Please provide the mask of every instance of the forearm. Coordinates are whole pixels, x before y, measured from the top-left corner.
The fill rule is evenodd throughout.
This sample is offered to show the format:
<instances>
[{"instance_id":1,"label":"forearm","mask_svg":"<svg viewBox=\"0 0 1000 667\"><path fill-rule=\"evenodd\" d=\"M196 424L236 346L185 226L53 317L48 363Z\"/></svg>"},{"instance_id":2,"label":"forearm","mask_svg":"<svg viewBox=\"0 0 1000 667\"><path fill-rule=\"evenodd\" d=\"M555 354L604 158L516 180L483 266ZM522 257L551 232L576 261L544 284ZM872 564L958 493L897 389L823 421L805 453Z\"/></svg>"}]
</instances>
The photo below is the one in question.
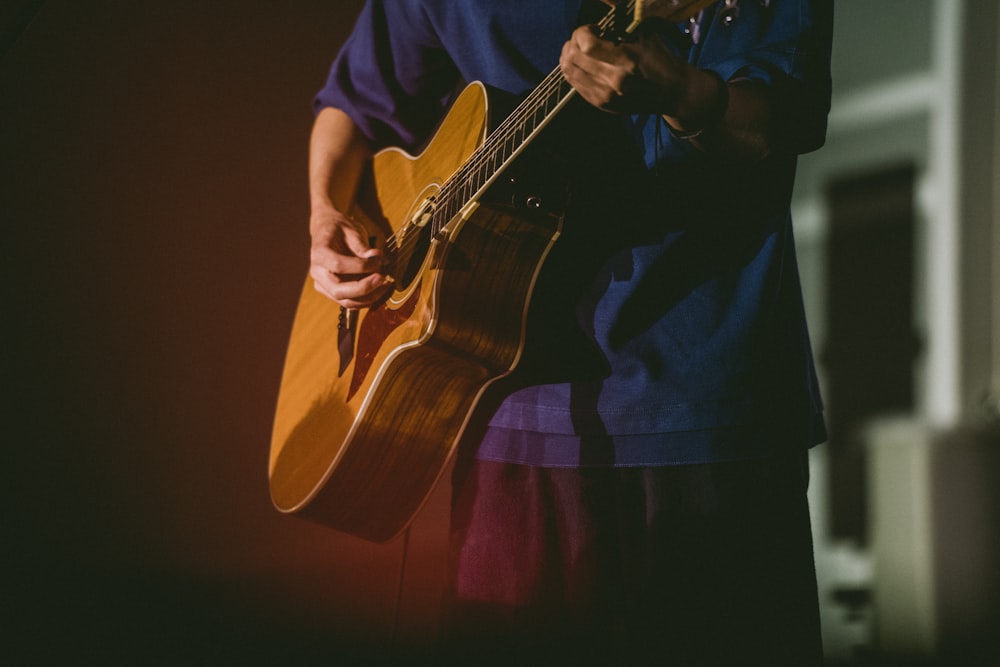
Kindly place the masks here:
<instances>
[{"instance_id":1,"label":"forearm","mask_svg":"<svg viewBox=\"0 0 1000 667\"><path fill-rule=\"evenodd\" d=\"M351 119L344 112L334 108L325 108L317 116L314 122L309 149L309 181L310 201L313 214L323 212L336 211L346 214L352 206L364 164L372 153L368 142Z\"/></svg>"},{"instance_id":2,"label":"forearm","mask_svg":"<svg viewBox=\"0 0 1000 667\"><path fill-rule=\"evenodd\" d=\"M692 67L688 77L686 93L672 114L664 114L664 118L675 134L704 151L731 162L756 162L768 156L774 147L771 103L765 87L748 80L725 82L714 74Z\"/></svg>"},{"instance_id":3,"label":"forearm","mask_svg":"<svg viewBox=\"0 0 1000 667\"><path fill-rule=\"evenodd\" d=\"M351 119L342 111L327 107L317 115L310 140L309 163L311 262L310 275L314 278L316 290L347 308L358 308L371 305L390 287L391 281L382 271L383 261L381 251L370 243L372 231L351 217L351 211L366 160L371 154L370 145Z\"/></svg>"}]
</instances>

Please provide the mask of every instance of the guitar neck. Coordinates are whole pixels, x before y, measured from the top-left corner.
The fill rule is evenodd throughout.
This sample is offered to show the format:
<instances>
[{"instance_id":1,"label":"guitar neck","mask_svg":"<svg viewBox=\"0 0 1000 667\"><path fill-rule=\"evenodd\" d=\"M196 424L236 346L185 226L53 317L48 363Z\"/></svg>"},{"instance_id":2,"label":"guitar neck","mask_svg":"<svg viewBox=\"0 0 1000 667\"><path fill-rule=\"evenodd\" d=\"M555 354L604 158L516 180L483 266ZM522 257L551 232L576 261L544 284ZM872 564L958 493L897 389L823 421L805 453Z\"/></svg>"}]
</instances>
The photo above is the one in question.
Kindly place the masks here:
<instances>
[{"instance_id":1,"label":"guitar neck","mask_svg":"<svg viewBox=\"0 0 1000 667\"><path fill-rule=\"evenodd\" d=\"M488 136L484 142L455 174L445 182L435 199L431 222L432 234L438 234L468 203L477 199L572 98L575 92L557 67L517 106L512 114ZM605 38L623 37L633 32L647 16L654 17L673 22L691 19L716 0L627 0L611 8L598 24L601 36Z\"/></svg>"},{"instance_id":2,"label":"guitar neck","mask_svg":"<svg viewBox=\"0 0 1000 667\"><path fill-rule=\"evenodd\" d=\"M576 93L557 66L542 81L486 139L482 145L473 153L463 167L444 183L438 195L432 221L432 233L436 234L470 202L478 198L503 170L509 166L573 97ZM598 24L602 37L615 33L623 14L633 17L627 27L617 31L624 35L630 32L638 25L641 14L642 0L629 0L620 7L612 8Z\"/></svg>"}]
</instances>

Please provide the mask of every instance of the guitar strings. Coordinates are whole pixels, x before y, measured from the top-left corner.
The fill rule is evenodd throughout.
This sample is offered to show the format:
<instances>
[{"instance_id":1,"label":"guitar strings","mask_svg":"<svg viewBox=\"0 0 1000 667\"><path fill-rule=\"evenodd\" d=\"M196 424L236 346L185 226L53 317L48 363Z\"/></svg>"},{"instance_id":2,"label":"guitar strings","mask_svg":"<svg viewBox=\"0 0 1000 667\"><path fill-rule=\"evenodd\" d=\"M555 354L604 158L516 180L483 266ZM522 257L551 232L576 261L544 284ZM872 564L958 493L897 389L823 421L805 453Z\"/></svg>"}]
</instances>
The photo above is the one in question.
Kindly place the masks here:
<instances>
[{"instance_id":1,"label":"guitar strings","mask_svg":"<svg viewBox=\"0 0 1000 667\"><path fill-rule=\"evenodd\" d=\"M445 216L432 215L431 233L436 235L461 207L455 204L456 197L468 192L467 196L458 198L462 203L470 201L492 177L509 163L510 157L506 158L478 183L473 178L474 174L488 165L488 161L496 158L500 149L516 136L518 131L525 132L528 118L537 114L543 106L552 102L553 94L569 84L562 75L560 68L556 67L522 102L509 117L502 122L473 153L463 166L443 183L437 195L435 210L445 210ZM398 250L409 249L419 241L420 233L404 235L403 244L397 246L395 232L386 239L386 254L392 259ZM603 35L615 21L615 9L611 9L598 23ZM558 108L576 92L570 87L553 106ZM515 153L538 128L537 126L510 151ZM634 10L635 0L628 0L627 9ZM546 122L553 112L547 112L541 122ZM449 212L452 207L455 211Z\"/></svg>"},{"instance_id":2,"label":"guitar strings","mask_svg":"<svg viewBox=\"0 0 1000 667\"><path fill-rule=\"evenodd\" d=\"M441 188L441 194L454 188L456 184L466 181L471 172L485 166L489 158L493 158L508 140L516 137L516 132L525 130L525 121L528 117L536 115L539 110L552 102L553 93L558 91L560 87L569 84L562 75L560 67L556 67L518 106L513 113L498 126L472 155L465 165L456 172ZM611 9L598 24L603 34L615 20L615 9ZM563 97L552 106L557 106L575 92L570 86ZM629 0L628 9L634 8L635 0ZM497 172L507 165L506 161L498 167Z\"/></svg>"},{"instance_id":3,"label":"guitar strings","mask_svg":"<svg viewBox=\"0 0 1000 667\"><path fill-rule=\"evenodd\" d=\"M462 167L443 184L439 191L437 204L446 209L452 204L453 191L469 187L472 173L484 167L489 159L495 158L498 150L508 143L511 138L516 137L516 131L524 131L525 121L528 117L535 115L543 105L551 101L552 93L557 91L566 82L557 66L518 106L513 113L500 124L474 152ZM614 9L598 23L604 31L614 20ZM431 227L434 233L440 231L440 227ZM445 215L445 220L450 219L450 215ZM505 161L497 170L506 165ZM567 94L573 94L571 88ZM482 185L473 185L477 189Z\"/></svg>"},{"instance_id":4,"label":"guitar strings","mask_svg":"<svg viewBox=\"0 0 1000 667\"><path fill-rule=\"evenodd\" d=\"M486 166L489 159L494 158L501 147L516 135L516 131L522 129L527 118L537 112L541 106L539 98L549 99L563 81L559 81L554 76L559 74L558 68L550 74L515 111L512 115L505 120L469 158L464 165L443 183L438 192L434 204L436 211L447 211L454 208L454 213L447 213L443 216L432 215L431 234L437 234L461 207L455 201L461 201L462 205L471 200L482 186L473 180L474 172ZM407 234L403 236L402 244L397 246L397 233L392 233L386 240L385 249L387 257L392 259L396 252L412 248L419 240L419 234ZM499 172L508 162L509 158L494 169L493 174ZM461 197L464 191L471 191L467 196Z\"/></svg>"},{"instance_id":5,"label":"guitar strings","mask_svg":"<svg viewBox=\"0 0 1000 667\"><path fill-rule=\"evenodd\" d=\"M466 163L442 184L435 198L431 221L431 236L439 233L443 227L465 203L472 200L485 183L509 163L509 157L486 173L482 172L511 139L515 139L518 131L524 131L527 119L542 108L542 102L547 102L565 81L551 80L556 71L544 80L504 123L499 126L469 158ZM397 246L397 232L386 238L386 254L391 260L398 251L410 249L420 240L420 234L404 234L402 243ZM570 88L564 100L574 92ZM515 146L510 152L515 152L519 146Z\"/></svg>"},{"instance_id":6,"label":"guitar strings","mask_svg":"<svg viewBox=\"0 0 1000 667\"><path fill-rule=\"evenodd\" d=\"M541 127L575 92L562 74L561 70L557 65L542 81L486 139L460 168L442 184L435 199L431 216L431 236L436 235L461 207L474 198L490 179L508 165L514 155ZM411 249L420 241L420 232L404 235L400 244L395 231L386 238L384 249L387 259L394 262L398 252ZM489 161L494 160L511 139L516 139L518 132L525 133L520 142L512 144L511 155L503 159L499 165L490 165ZM597 23L603 36L615 22L617 9L613 8ZM528 119L544 109L546 114L529 130ZM635 0L628 0L627 11L634 11ZM433 214L440 210L446 211L445 215L439 216ZM478 173L482 180L478 183L474 177ZM485 174L480 172L485 168L489 168ZM408 227L406 222L400 231Z\"/></svg>"},{"instance_id":7,"label":"guitar strings","mask_svg":"<svg viewBox=\"0 0 1000 667\"><path fill-rule=\"evenodd\" d=\"M503 121L487 138L485 142L477 149L466 163L452 178L461 177L475 166L482 166L482 154L493 151L497 143L503 142L515 135L516 131L525 129L523 119L536 113L544 103L551 101L552 93L561 86L569 84L562 75L561 69L557 66L543 79L542 83L529 94L508 118ZM616 22L616 9L612 8L598 23L602 35L607 34L608 29ZM626 6L626 11L634 11L636 0L629 0ZM442 186L442 191L451 184L451 179ZM575 91L569 87L567 95L572 95Z\"/></svg>"}]
</instances>

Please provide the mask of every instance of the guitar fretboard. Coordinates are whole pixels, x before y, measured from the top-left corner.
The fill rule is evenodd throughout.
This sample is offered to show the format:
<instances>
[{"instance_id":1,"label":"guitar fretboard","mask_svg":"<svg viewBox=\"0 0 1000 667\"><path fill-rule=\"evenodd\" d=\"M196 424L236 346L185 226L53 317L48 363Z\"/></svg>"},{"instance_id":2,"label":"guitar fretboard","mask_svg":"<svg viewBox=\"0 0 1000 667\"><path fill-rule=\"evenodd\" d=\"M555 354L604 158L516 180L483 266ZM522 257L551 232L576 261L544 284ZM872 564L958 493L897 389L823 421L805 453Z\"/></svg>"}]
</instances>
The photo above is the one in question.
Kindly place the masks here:
<instances>
[{"instance_id":1,"label":"guitar fretboard","mask_svg":"<svg viewBox=\"0 0 1000 667\"><path fill-rule=\"evenodd\" d=\"M434 236L469 203L477 198L524 149L576 93L557 67L517 106L512 114L488 136L484 142L470 157L463 167L444 183L436 197L430 231ZM631 15L635 12L636 0L629 0L623 7L611 9L599 23L602 35L615 31L620 16L624 13Z\"/></svg>"}]
</instances>

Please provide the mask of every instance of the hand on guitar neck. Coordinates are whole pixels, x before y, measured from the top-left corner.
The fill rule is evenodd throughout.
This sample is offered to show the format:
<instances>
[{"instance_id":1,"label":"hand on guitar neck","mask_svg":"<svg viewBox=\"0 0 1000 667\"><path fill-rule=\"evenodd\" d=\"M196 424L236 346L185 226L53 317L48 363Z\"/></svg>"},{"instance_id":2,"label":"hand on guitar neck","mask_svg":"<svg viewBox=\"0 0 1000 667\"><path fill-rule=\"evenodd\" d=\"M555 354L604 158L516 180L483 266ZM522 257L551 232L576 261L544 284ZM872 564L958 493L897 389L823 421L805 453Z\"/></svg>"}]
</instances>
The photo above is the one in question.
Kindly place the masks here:
<instances>
[{"instance_id":1,"label":"hand on guitar neck","mask_svg":"<svg viewBox=\"0 0 1000 667\"><path fill-rule=\"evenodd\" d=\"M640 29L633 40L613 42L599 36L594 26L582 26L575 30L562 50L560 66L565 77L583 98L596 107L613 112L638 113L660 113L671 118L673 126L694 125L717 114L720 97L718 78L706 71L696 68L671 50L658 36Z\"/></svg>"},{"instance_id":2,"label":"hand on guitar neck","mask_svg":"<svg viewBox=\"0 0 1000 667\"><path fill-rule=\"evenodd\" d=\"M717 154L720 158L753 163L765 157L770 151L770 103L761 87L748 82L727 82L713 72L696 67L668 47L660 36L641 27L632 31L630 39L614 41L602 38L597 26L578 27L564 46L560 59L562 73L578 94L594 106L612 113L654 113L662 115L676 136L686 139L698 148ZM642 2L644 17L654 16L671 22L682 19L709 3ZM683 10L673 9L677 4L689 6ZM605 0L605 4L614 5L618 3Z\"/></svg>"}]
</instances>

